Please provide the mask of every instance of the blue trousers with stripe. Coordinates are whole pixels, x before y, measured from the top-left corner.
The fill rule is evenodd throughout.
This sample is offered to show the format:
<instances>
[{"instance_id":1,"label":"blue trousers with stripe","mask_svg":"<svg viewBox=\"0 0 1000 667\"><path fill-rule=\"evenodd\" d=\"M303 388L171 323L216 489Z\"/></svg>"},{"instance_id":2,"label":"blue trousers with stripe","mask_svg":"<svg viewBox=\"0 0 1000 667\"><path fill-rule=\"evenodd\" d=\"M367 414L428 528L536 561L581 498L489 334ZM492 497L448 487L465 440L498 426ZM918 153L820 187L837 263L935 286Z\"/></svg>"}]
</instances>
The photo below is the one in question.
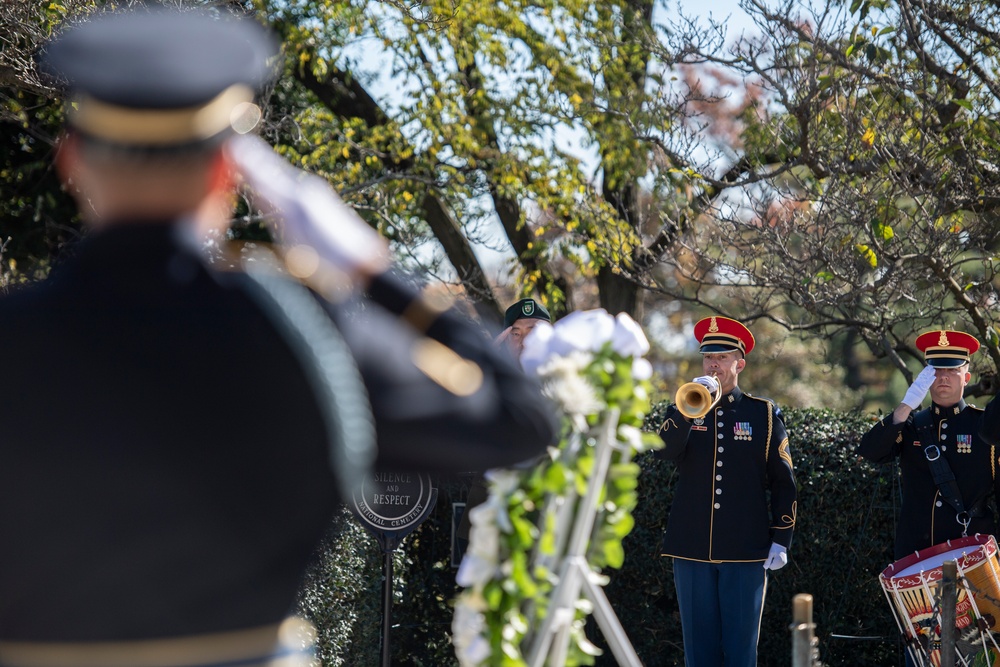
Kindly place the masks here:
<instances>
[{"instance_id":1,"label":"blue trousers with stripe","mask_svg":"<svg viewBox=\"0 0 1000 667\"><path fill-rule=\"evenodd\" d=\"M673 562L674 578L681 618L686 667L755 667L757 663L757 647L761 617L766 589L766 573L761 562L741 563L737 562L713 563L693 561L675 558Z\"/></svg>"}]
</instances>

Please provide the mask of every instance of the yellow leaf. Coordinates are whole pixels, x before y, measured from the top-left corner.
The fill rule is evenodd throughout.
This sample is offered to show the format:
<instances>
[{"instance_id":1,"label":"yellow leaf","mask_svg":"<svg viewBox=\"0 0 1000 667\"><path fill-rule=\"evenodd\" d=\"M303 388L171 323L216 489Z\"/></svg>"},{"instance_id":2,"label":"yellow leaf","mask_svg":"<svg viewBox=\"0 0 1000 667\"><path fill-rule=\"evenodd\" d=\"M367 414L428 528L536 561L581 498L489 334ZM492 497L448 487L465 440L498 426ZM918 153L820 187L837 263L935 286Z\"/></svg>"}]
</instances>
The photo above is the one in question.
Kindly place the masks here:
<instances>
[{"instance_id":1,"label":"yellow leaf","mask_svg":"<svg viewBox=\"0 0 1000 667\"><path fill-rule=\"evenodd\" d=\"M402 195L404 200L407 202L409 202L413 199L413 195L408 191L403 191Z\"/></svg>"},{"instance_id":2,"label":"yellow leaf","mask_svg":"<svg viewBox=\"0 0 1000 667\"><path fill-rule=\"evenodd\" d=\"M877 268L877 258L873 250L868 246L864 244L855 244L856 249L866 262L868 264L873 268Z\"/></svg>"},{"instance_id":3,"label":"yellow leaf","mask_svg":"<svg viewBox=\"0 0 1000 667\"><path fill-rule=\"evenodd\" d=\"M349 149L346 146L342 148L341 152L342 156L344 159L348 159L350 155Z\"/></svg>"},{"instance_id":4,"label":"yellow leaf","mask_svg":"<svg viewBox=\"0 0 1000 667\"><path fill-rule=\"evenodd\" d=\"M866 147L871 148L873 145L875 138L875 132L873 128L869 127L864 133L862 138L862 142Z\"/></svg>"}]
</instances>

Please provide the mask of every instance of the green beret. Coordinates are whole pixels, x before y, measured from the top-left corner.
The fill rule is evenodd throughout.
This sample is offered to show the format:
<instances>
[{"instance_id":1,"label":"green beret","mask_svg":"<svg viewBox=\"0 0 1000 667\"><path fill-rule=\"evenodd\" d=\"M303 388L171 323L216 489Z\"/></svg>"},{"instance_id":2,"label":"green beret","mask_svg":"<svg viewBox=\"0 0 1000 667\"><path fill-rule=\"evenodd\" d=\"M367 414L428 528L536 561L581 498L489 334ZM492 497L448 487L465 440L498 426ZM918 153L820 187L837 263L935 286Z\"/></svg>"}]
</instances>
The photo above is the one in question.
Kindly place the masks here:
<instances>
[{"instance_id":1,"label":"green beret","mask_svg":"<svg viewBox=\"0 0 1000 667\"><path fill-rule=\"evenodd\" d=\"M540 319L546 321L551 322L550 314L544 306L533 299L529 298L524 298L512 305L505 311L504 324L504 328L509 328L517 319Z\"/></svg>"}]
</instances>

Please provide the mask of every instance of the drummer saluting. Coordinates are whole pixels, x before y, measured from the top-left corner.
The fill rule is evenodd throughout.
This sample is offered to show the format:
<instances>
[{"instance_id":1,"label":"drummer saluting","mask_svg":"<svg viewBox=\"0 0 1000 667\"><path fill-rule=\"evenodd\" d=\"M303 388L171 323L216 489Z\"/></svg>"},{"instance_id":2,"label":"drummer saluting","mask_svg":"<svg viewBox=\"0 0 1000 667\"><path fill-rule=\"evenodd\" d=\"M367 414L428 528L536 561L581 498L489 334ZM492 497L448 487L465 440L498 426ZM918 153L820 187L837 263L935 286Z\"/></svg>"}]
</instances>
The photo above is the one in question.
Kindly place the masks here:
<instances>
[{"instance_id":1,"label":"drummer saluting","mask_svg":"<svg viewBox=\"0 0 1000 667\"><path fill-rule=\"evenodd\" d=\"M965 387L970 379L969 360L981 345L973 336L959 331L937 330L922 334L916 340L916 346L924 354L927 365L917 376L892 414L882 419L862 438L858 453L874 463L886 463L899 456L902 491L902 509L895 537L895 558L899 559L914 552L964 535L995 534L997 525L994 514L986 502L997 491L997 445L1000 433L1000 402L992 400L985 410L967 404L963 397ZM932 402L928 408L918 409L929 390Z\"/></svg>"}]
</instances>

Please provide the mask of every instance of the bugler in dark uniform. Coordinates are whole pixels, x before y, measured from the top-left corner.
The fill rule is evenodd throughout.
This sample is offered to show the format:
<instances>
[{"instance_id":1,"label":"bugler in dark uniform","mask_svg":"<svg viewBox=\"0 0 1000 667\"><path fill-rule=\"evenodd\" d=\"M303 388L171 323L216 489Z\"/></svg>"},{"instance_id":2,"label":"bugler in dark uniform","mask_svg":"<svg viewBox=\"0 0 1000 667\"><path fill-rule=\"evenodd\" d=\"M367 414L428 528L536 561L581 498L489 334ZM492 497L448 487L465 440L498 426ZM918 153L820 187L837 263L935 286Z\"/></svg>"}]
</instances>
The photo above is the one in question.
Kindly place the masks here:
<instances>
[{"instance_id":1,"label":"bugler in dark uniform","mask_svg":"<svg viewBox=\"0 0 1000 667\"><path fill-rule=\"evenodd\" d=\"M959 331L938 330L921 334L915 344L924 354L927 365L911 387L899 408L879 421L862 438L858 453L876 463L887 463L899 456L902 491L902 506L896 532L894 552L896 559L965 534L996 534L997 523L987 500L997 493L997 444L1000 437L1000 403L993 399L985 410L967 404L963 398L964 388L969 379L968 366L971 356L981 346L974 337ZM938 457L951 469L961 502L961 512L948 499L949 488L935 484L930 460ZM928 390L933 401L929 407L916 411Z\"/></svg>"},{"instance_id":2,"label":"bugler in dark uniform","mask_svg":"<svg viewBox=\"0 0 1000 667\"><path fill-rule=\"evenodd\" d=\"M140 12L99 16L61 35L45 52L46 69L68 84L73 103L57 164L93 230L50 279L0 300L0 349L7 351L0 395L0 661L4 666L272 664L284 618L292 609L302 574L341 497L372 463L401 469L463 471L513 464L543 451L554 434L553 417L534 383L471 326L390 276L385 243L316 177L304 177L260 142L233 144L233 126L267 77L277 45L256 23L196 13ZM207 254L205 235L227 227L235 171L253 184L262 206L283 216L269 220L297 275L312 276L305 268L330 265L345 293L360 284L369 294L334 305L283 277L220 270Z\"/></svg>"},{"instance_id":3,"label":"bugler in dark uniform","mask_svg":"<svg viewBox=\"0 0 1000 667\"><path fill-rule=\"evenodd\" d=\"M756 664L756 647L765 586L765 569L776 569L785 563L785 552L791 542L796 513L796 490L787 434L779 410L771 401L746 394L737 385L737 375L745 367L745 357L754 347L754 337L741 323L720 316L699 320L694 332L702 351L704 376L694 380L711 388L718 400L704 417L687 418L675 404L669 407L659 433L666 446L657 454L678 464L678 479L662 545L662 555L673 557L688 667Z\"/></svg>"},{"instance_id":4,"label":"bugler in dark uniform","mask_svg":"<svg viewBox=\"0 0 1000 667\"><path fill-rule=\"evenodd\" d=\"M705 418L688 421L677 415L668 415L660 434L665 443L665 458L678 461L678 481L662 546L662 555L708 562L741 561L766 561L772 542L788 548L791 542L796 508L796 495L787 435L779 410L771 401L749 395L737 387L723 398ZM772 490L771 504L760 492L762 488ZM714 469L716 475L704 475Z\"/></svg>"}]
</instances>

